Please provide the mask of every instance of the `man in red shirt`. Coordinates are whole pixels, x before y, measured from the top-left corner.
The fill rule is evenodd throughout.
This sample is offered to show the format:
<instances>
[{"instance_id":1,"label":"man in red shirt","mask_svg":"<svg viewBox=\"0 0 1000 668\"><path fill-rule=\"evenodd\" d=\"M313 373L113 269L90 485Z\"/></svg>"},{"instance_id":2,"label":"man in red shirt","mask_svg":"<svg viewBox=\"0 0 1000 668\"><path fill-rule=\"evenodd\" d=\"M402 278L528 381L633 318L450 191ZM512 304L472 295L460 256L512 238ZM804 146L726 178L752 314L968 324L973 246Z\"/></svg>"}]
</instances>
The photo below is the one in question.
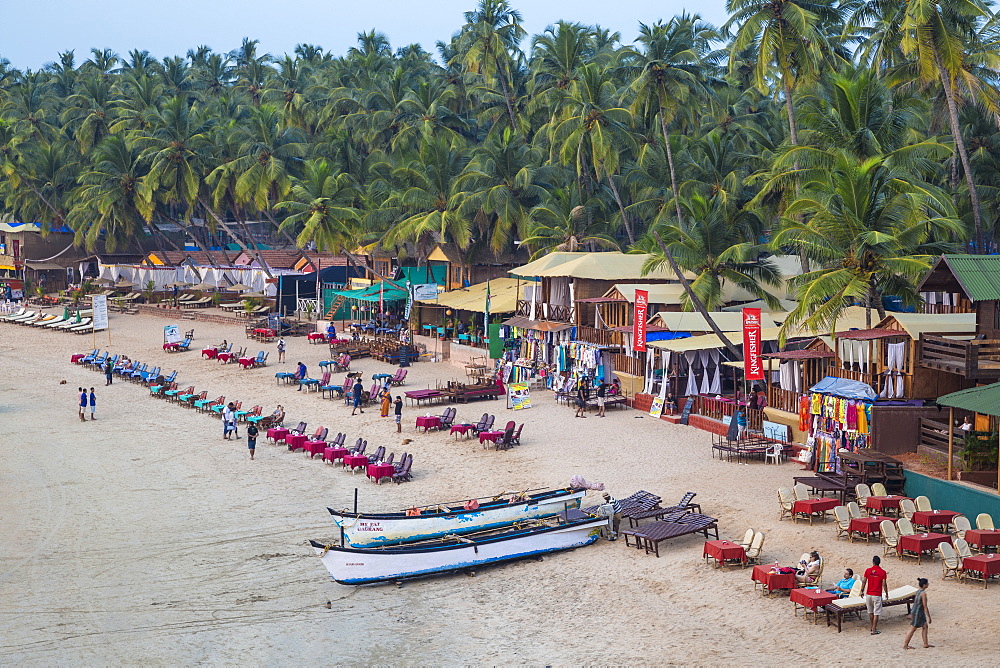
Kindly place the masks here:
<instances>
[{"instance_id":1,"label":"man in red shirt","mask_svg":"<svg viewBox=\"0 0 1000 668\"><path fill-rule=\"evenodd\" d=\"M873 556L873 566L864 572L862 587L865 593L865 598L871 622L871 635L879 634L877 627L882 608L883 597L888 598L887 574L880 566L880 556Z\"/></svg>"}]
</instances>

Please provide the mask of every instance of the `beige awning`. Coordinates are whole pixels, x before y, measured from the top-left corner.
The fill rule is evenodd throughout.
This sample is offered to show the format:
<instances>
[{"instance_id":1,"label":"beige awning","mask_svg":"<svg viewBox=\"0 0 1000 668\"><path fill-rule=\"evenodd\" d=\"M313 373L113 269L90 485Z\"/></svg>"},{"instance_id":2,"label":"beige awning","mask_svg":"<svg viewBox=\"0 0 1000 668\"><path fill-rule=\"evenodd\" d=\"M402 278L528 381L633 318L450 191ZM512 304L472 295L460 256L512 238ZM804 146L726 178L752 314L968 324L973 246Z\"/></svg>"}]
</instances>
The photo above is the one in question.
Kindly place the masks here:
<instances>
[{"instance_id":1,"label":"beige awning","mask_svg":"<svg viewBox=\"0 0 1000 668\"><path fill-rule=\"evenodd\" d=\"M922 333L935 334L973 334L976 330L976 313L933 314L892 313L874 327L879 328L885 328L894 321L914 340L919 339Z\"/></svg>"},{"instance_id":2,"label":"beige awning","mask_svg":"<svg viewBox=\"0 0 1000 668\"><path fill-rule=\"evenodd\" d=\"M564 277L601 280L619 281L649 279L664 280L676 280L676 275L666 266L646 273L642 270L651 255L642 253L630 254L610 251L581 253L559 252L550 254L540 259L509 271L513 275L529 277Z\"/></svg>"},{"instance_id":3,"label":"beige awning","mask_svg":"<svg viewBox=\"0 0 1000 668\"><path fill-rule=\"evenodd\" d=\"M490 293L490 313L509 313L515 311L518 297L517 292L517 285L525 282L512 278L499 278L465 288L439 293L436 300L417 300L420 304L441 306L458 310L465 310L481 313L485 313L486 291L488 285Z\"/></svg>"},{"instance_id":4,"label":"beige awning","mask_svg":"<svg viewBox=\"0 0 1000 668\"><path fill-rule=\"evenodd\" d=\"M710 332L713 330L700 312L658 312L649 320L672 331L679 332ZM731 331L742 332L743 316L740 312L717 312L708 313L722 332ZM777 326L767 314L762 313L760 318L762 328L771 328Z\"/></svg>"},{"instance_id":5,"label":"beige awning","mask_svg":"<svg viewBox=\"0 0 1000 668\"><path fill-rule=\"evenodd\" d=\"M685 338L663 341L655 341L647 342L647 346L678 353L702 350L720 349L726 346L715 333ZM761 330L761 341L777 341L779 328L775 327L768 327ZM742 345L742 331L724 333L733 345Z\"/></svg>"}]
</instances>

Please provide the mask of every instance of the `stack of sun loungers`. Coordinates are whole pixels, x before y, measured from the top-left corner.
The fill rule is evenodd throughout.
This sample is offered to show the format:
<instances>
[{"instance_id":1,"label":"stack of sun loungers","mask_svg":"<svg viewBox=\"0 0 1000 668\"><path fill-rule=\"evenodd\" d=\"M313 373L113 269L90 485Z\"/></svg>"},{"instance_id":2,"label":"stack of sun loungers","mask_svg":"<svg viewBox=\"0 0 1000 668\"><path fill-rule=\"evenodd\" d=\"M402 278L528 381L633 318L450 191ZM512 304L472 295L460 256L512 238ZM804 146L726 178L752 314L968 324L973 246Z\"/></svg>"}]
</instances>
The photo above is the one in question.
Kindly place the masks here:
<instances>
[{"instance_id":1,"label":"stack of sun loungers","mask_svg":"<svg viewBox=\"0 0 1000 668\"><path fill-rule=\"evenodd\" d=\"M0 316L0 322L8 323L60 331L66 331L78 334L89 333L93 331L92 318L92 311L79 311L79 322L75 312L67 319L61 314L48 314L40 310L31 310L24 308L10 315Z\"/></svg>"}]
</instances>

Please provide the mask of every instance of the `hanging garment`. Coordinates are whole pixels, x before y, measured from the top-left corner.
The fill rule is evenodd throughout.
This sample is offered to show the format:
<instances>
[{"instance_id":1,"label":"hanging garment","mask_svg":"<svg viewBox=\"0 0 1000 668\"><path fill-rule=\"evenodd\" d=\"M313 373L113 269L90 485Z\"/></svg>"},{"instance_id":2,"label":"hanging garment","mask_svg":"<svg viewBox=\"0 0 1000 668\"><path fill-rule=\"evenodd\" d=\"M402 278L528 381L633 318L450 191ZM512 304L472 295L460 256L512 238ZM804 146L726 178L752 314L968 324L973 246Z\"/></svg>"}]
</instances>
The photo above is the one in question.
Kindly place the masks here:
<instances>
[{"instance_id":1,"label":"hanging garment","mask_svg":"<svg viewBox=\"0 0 1000 668\"><path fill-rule=\"evenodd\" d=\"M857 427L857 417L858 413L857 402L851 400L848 404L846 414L846 426L847 430L854 431Z\"/></svg>"},{"instance_id":2,"label":"hanging garment","mask_svg":"<svg viewBox=\"0 0 1000 668\"><path fill-rule=\"evenodd\" d=\"M645 368L643 394L651 394L653 390L654 378L654 373L653 375L655 353L652 350L647 354Z\"/></svg>"},{"instance_id":3,"label":"hanging garment","mask_svg":"<svg viewBox=\"0 0 1000 668\"><path fill-rule=\"evenodd\" d=\"M806 395L801 395L799 401L799 431L808 433L810 424L810 398Z\"/></svg>"},{"instance_id":4,"label":"hanging garment","mask_svg":"<svg viewBox=\"0 0 1000 668\"><path fill-rule=\"evenodd\" d=\"M715 366L714 373L711 385L709 389L709 393L716 395L721 393L721 356L719 350L712 350L712 360Z\"/></svg>"}]
</instances>

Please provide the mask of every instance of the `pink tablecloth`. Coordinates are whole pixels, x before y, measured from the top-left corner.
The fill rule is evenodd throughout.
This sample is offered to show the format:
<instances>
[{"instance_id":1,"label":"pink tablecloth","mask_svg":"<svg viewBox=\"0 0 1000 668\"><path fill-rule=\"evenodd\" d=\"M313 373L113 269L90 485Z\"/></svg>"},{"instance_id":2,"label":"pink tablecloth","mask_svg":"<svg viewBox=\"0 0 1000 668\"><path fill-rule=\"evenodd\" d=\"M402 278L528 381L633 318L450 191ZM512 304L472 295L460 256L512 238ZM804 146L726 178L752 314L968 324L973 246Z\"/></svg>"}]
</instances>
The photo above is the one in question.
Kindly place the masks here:
<instances>
[{"instance_id":1,"label":"pink tablecloth","mask_svg":"<svg viewBox=\"0 0 1000 668\"><path fill-rule=\"evenodd\" d=\"M178 347L179 347L179 343L164 343L162 347L164 351L165 350L172 350Z\"/></svg>"},{"instance_id":2,"label":"pink tablecloth","mask_svg":"<svg viewBox=\"0 0 1000 668\"><path fill-rule=\"evenodd\" d=\"M440 417L436 416L422 416L416 418L416 427L418 428L423 427L425 432L432 428L440 428Z\"/></svg>"},{"instance_id":3,"label":"pink tablecloth","mask_svg":"<svg viewBox=\"0 0 1000 668\"><path fill-rule=\"evenodd\" d=\"M305 447L305 444L308 439L307 435L297 434L286 435L285 442L289 449L293 451Z\"/></svg>"},{"instance_id":4,"label":"pink tablecloth","mask_svg":"<svg viewBox=\"0 0 1000 668\"><path fill-rule=\"evenodd\" d=\"M480 432L479 437L480 444L487 440L495 443L498 440L503 436L504 432L502 431L487 431L483 432Z\"/></svg>"},{"instance_id":5,"label":"pink tablecloth","mask_svg":"<svg viewBox=\"0 0 1000 668\"><path fill-rule=\"evenodd\" d=\"M314 458L318 454L322 454L326 446L326 441L307 441L304 445L305 450L310 453L310 459Z\"/></svg>"},{"instance_id":6,"label":"pink tablecloth","mask_svg":"<svg viewBox=\"0 0 1000 668\"><path fill-rule=\"evenodd\" d=\"M382 478L391 477L395 470L393 464L369 464L366 470L368 478L372 479L378 484Z\"/></svg>"},{"instance_id":7,"label":"pink tablecloth","mask_svg":"<svg viewBox=\"0 0 1000 668\"><path fill-rule=\"evenodd\" d=\"M234 353L226 352L224 353L218 353L216 356L219 361L227 363L236 357Z\"/></svg>"},{"instance_id":8,"label":"pink tablecloth","mask_svg":"<svg viewBox=\"0 0 1000 668\"><path fill-rule=\"evenodd\" d=\"M325 341L326 335L322 333L316 332L307 334L307 340L312 341L316 340Z\"/></svg>"},{"instance_id":9,"label":"pink tablecloth","mask_svg":"<svg viewBox=\"0 0 1000 668\"><path fill-rule=\"evenodd\" d=\"M269 428L267 432L267 438L275 442L279 442L284 441L288 434L289 430L285 428Z\"/></svg>"},{"instance_id":10,"label":"pink tablecloth","mask_svg":"<svg viewBox=\"0 0 1000 668\"><path fill-rule=\"evenodd\" d=\"M475 425L463 424L451 426L450 433L452 434L456 434L460 433L467 436L474 426Z\"/></svg>"},{"instance_id":11,"label":"pink tablecloth","mask_svg":"<svg viewBox=\"0 0 1000 668\"><path fill-rule=\"evenodd\" d=\"M239 358L239 364L244 368L251 368L254 364L254 358Z\"/></svg>"},{"instance_id":12,"label":"pink tablecloth","mask_svg":"<svg viewBox=\"0 0 1000 668\"><path fill-rule=\"evenodd\" d=\"M76 354L71 356L71 363L77 363L87 355L83 354Z\"/></svg>"},{"instance_id":13,"label":"pink tablecloth","mask_svg":"<svg viewBox=\"0 0 1000 668\"><path fill-rule=\"evenodd\" d=\"M211 348L206 348L201 351L202 356L208 359L215 359L218 355L218 349L213 347Z\"/></svg>"},{"instance_id":14,"label":"pink tablecloth","mask_svg":"<svg viewBox=\"0 0 1000 668\"><path fill-rule=\"evenodd\" d=\"M345 455L342 460L344 467L354 469L354 468L367 465L368 459L366 455Z\"/></svg>"},{"instance_id":15,"label":"pink tablecloth","mask_svg":"<svg viewBox=\"0 0 1000 668\"><path fill-rule=\"evenodd\" d=\"M331 462L335 461L337 459L341 459L350 452L345 448L326 447L323 452L323 460Z\"/></svg>"},{"instance_id":16,"label":"pink tablecloth","mask_svg":"<svg viewBox=\"0 0 1000 668\"><path fill-rule=\"evenodd\" d=\"M869 496L865 502L865 506L869 509L879 511L877 510L898 509L901 501L901 500L909 498L907 497L895 495L893 496L880 497L878 496Z\"/></svg>"}]
</instances>

